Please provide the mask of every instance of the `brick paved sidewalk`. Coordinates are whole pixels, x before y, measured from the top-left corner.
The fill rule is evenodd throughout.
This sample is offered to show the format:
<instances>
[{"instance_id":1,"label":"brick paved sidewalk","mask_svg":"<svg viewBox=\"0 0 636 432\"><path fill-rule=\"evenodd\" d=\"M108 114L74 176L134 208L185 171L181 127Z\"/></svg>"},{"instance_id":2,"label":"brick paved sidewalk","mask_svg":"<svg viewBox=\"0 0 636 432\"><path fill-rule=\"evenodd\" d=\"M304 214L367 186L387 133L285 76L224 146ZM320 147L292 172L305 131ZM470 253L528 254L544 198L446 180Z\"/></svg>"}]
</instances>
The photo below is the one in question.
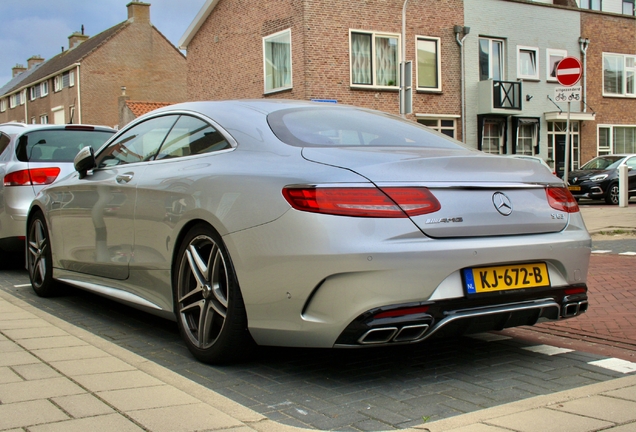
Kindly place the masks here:
<instances>
[{"instance_id":1,"label":"brick paved sidewalk","mask_svg":"<svg viewBox=\"0 0 636 432\"><path fill-rule=\"evenodd\" d=\"M545 323L530 327L507 330L503 333L528 339L537 338L537 335L546 335L562 338L564 343L573 348L577 341L589 343L587 350L599 354L610 355L630 361L636 361L636 282L636 256L603 255L592 255L588 280L589 310L579 317L557 322Z\"/></svg>"}]
</instances>

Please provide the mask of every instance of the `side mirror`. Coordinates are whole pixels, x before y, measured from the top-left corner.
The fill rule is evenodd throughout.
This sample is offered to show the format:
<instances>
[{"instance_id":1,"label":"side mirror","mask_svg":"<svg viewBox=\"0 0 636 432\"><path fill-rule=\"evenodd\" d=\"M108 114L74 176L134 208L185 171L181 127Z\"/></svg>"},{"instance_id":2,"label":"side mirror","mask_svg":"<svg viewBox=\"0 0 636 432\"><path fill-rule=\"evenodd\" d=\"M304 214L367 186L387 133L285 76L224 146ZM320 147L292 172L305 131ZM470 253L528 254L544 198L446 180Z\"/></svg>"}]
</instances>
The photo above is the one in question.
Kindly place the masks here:
<instances>
[{"instance_id":1,"label":"side mirror","mask_svg":"<svg viewBox=\"0 0 636 432\"><path fill-rule=\"evenodd\" d=\"M74 159L74 165L75 169L79 174L79 178L82 179L86 176L88 170L90 170L96 167L95 155L94 154L94 150L91 146L86 146L80 150Z\"/></svg>"}]
</instances>

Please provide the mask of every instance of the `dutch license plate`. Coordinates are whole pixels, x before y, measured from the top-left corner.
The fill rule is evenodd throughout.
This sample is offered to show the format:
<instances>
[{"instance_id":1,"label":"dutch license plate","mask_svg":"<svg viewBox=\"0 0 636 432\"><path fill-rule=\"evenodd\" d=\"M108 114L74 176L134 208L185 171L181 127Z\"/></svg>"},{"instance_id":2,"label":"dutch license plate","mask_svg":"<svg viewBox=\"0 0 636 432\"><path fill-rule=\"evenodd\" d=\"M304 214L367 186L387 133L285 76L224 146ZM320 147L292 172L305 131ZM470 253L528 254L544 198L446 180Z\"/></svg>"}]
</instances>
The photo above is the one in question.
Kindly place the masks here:
<instances>
[{"instance_id":1,"label":"dutch license plate","mask_svg":"<svg viewBox=\"0 0 636 432\"><path fill-rule=\"evenodd\" d=\"M527 288L547 287L551 286L546 263L531 263L514 265L472 268L463 270L466 289L468 294L475 294Z\"/></svg>"},{"instance_id":2,"label":"dutch license plate","mask_svg":"<svg viewBox=\"0 0 636 432\"><path fill-rule=\"evenodd\" d=\"M571 191L580 191L581 189L581 187L579 186L568 186L568 189Z\"/></svg>"}]
</instances>

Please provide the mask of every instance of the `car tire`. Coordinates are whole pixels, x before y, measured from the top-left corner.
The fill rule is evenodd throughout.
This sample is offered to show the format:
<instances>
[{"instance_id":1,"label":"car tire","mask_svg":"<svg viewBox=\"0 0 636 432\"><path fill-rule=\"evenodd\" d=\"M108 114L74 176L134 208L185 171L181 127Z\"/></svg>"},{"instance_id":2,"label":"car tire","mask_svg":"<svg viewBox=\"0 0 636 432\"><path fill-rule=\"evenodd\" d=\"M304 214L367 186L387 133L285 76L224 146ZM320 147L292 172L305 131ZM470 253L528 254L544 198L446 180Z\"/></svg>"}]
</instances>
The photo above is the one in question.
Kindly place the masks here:
<instances>
[{"instance_id":1,"label":"car tire","mask_svg":"<svg viewBox=\"0 0 636 432\"><path fill-rule=\"evenodd\" d=\"M46 221L44 215L40 212L36 212L29 221L27 233L27 251L26 256L27 264L27 268L32 287L36 294L41 297L50 297L60 294L61 290L58 283L52 278L52 256L49 233Z\"/></svg>"},{"instance_id":2,"label":"car tire","mask_svg":"<svg viewBox=\"0 0 636 432\"><path fill-rule=\"evenodd\" d=\"M617 205L619 202L619 188L618 183L611 183L606 192L605 199L606 204Z\"/></svg>"},{"instance_id":3,"label":"car tire","mask_svg":"<svg viewBox=\"0 0 636 432\"><path fill-rule=\"evenodd\" d=\"M243 300L233 266L228 252L220 236L209 225L197 224L189 230L183 240L178 252L173 273L173 287L176 317L181 335L191 353L201 362L218 364L233 362L243 358L254 344L247 328L247 317Z\"/></svg>"}]
</instances>

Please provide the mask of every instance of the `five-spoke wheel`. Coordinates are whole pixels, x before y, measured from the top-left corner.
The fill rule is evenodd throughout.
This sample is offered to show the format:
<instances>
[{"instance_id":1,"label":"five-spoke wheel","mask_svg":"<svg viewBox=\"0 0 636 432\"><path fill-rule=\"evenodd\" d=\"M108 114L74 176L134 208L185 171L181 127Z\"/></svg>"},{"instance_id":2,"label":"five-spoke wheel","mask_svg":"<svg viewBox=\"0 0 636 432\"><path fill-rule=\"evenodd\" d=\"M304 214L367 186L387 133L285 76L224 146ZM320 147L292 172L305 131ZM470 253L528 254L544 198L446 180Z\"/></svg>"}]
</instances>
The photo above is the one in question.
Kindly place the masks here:
<instances>
[{"instance_id":1,"label":"five-spoke wheel","mask_svg":"<svg viewBox=\"0 0 636 432\"><path fill-rule=\"evenodd\" d=\"M52 276L52 257L49 238L48 228L44 217L41 212L36 212L29 221L27 233L27 268L32 286L37 295L43 297L47 297L55 295L59 292L58 287Z\"/></svg>"},{"instance_id":2,"label":"five-spoke wheel","mask_svg":"<svg viewBox=\"0 0 636 432\"><path fill-rule=\"evenodd\" d=\"M178 254L174 282L176 315L181 333L190 351L201 361L218 363L233 360L243 353L249 344L249 335L247 331L247 320L243 301L230 258L219 235L206 225L201 224L192 228L185 237Z\"/></svg>"}]
</instances>

